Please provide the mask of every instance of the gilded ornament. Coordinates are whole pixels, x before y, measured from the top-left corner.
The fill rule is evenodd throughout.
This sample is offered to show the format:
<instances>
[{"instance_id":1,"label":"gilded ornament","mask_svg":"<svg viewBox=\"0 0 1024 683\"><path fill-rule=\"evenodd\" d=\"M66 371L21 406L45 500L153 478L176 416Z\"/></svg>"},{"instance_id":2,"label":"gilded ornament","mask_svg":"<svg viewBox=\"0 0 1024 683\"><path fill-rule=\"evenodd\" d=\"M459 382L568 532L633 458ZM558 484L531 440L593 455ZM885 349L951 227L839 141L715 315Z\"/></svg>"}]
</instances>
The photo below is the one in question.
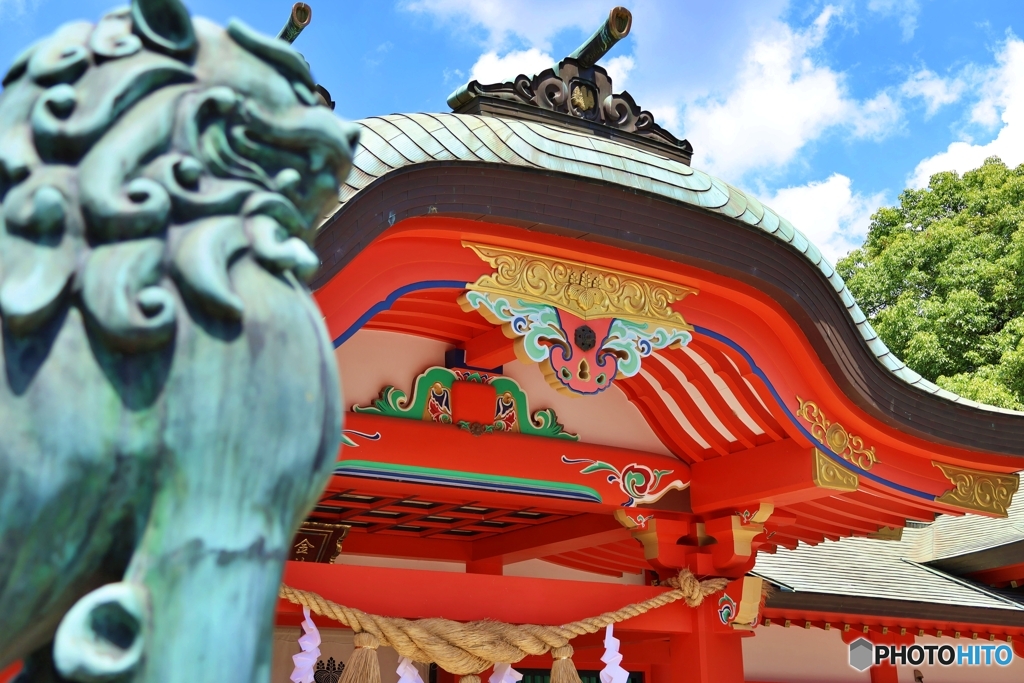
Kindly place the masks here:
<instances>
[{"instance_id":1,"label":"gilded ornament","mask_svg":"<svg viewBox=\"0 0 1024 683\"><path fill-rule=\"evenodd\" d=\"M572 90L571 101L572 105L579 111L590 111L594 106L594 97L592 92L588 87L578 85Z\"/></svg>"},{"instance_id":2,"label":"gilded ornament","mask_svg":"<svg viewBox=\"0 0 1024 683\"><path fill-rule=\"evenodd\" d=\"M610 317L625 318L635 322L670 324L678 329L692 330L679 313L672 310L671 305L689 295L698 293L697 289L614 270L563 259L557 259L506 248L463 242L463 246L469 247L483 260L496 269L494 273L482 276L467 286L468 290L497 294L550 305L570 312L585 320Z\"/></svg>"},{"instance_id":3,"label":"gilded ornament","mask_svg":"<svg viewBox=\"0 0 1024 683\"><path fill-rule=\"evenodd\" d=\"M874 446L866 449L862 437L850 434L839 422L832 422L826 419L818 405L812 401L805 401L798 396L799 407L795 414L810 423L812 436L836 454L863 470L870 470L877 461L877 457Z\"/></svg>"},{"instance_id":4,"label":"gilded ornament","mask_svg":"<svg viewBox=\"0 0 1024 683\"><path fill-rule=\"evenodd\" d=\"M841 466L827 455L815 448L813 452L814 464L812 479L815 485L821 488L831 489L841 491L858 491L859 479L857 475Z\"/></svg>"},{"instance_id":5,"label":"gilded ornament","mask_svg":"<svg viewBox=\"0 0 1024 683\"><path fill-rule=\"evenodd\" d=\"M1001 474L981 471L945 464L933 461L933 463L953 485L953 488L935 499L935 501L980 512L1006 517L1013 496L1019 486L1019 474Z\"/></svg>"}]
</instances>

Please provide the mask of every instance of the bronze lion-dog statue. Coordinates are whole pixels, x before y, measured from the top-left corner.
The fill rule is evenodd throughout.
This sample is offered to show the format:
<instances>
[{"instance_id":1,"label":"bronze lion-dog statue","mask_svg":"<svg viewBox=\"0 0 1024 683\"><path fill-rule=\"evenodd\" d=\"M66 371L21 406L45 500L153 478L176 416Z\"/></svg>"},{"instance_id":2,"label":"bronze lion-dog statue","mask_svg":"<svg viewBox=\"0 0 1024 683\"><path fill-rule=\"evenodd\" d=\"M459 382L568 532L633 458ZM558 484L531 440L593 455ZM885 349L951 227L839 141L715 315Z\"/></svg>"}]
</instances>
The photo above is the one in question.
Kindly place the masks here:
<instances>
[{"instance_id":1,"label":"bronze lion-dog statue","mask_svg":"<svg viewBox=\"0 0 1024 683\"><path fill-rule=\"evenodd\" d=\"M329 477L341 436L341 397L332 345L304 280L320 265L309 245L316 225L350 168L358 133L326 107L305 61L285 40L265 37L235 19L226 29L191 16L179 0L133 0L131 7L109 13L96 24L70 23L24 52L4 76L0 109L0 665L24 660L20 681L195 683L269 681L270 639L277 591L292 535Z\"/></svg>"}]
</instances>

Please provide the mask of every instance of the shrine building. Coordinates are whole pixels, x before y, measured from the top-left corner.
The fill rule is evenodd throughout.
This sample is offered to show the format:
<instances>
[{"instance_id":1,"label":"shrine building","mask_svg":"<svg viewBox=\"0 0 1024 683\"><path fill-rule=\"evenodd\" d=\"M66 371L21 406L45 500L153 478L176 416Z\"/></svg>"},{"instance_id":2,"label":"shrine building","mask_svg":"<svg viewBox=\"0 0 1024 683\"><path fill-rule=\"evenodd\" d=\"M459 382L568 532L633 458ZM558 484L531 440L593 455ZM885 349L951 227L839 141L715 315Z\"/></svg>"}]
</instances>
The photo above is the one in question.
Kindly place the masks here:
<instances>
[{"instance_id":1,"label":"shrine building","mask_svg":"<svg viewBox=\"0 0 1024 683\"><path fill-rule=\"evenodd\" d=\"M312 284L336 350L345 399L344 441L330 485L297 537L284 583L375 615L558 625L657 596L680 570L730 580L726 589L692 608L680 600L615 626L631 683L854 681L1020 681L1024 671L1024 508L1013 501L1024 460L1024 414L970 402L922 378L887 350L835 269L795 226L747 193L690 165L701 149L664 128L626 92L618 92L599 60L630 29L630 13L617 8L591 41L549 69L496 84L469 82L449 96L451 111L365 118L353 169L315 243L323 265ZM1008 645L1014 660L1005 666L881 664L862 671L851 665L851 646L861 639L875 645ZM273 682L286 682L302 609L280 601ZM351 648L351 634L318 617L324 644L323 680L332 680ZM604 650L601 633L574 639L574 662L584 681L596 681ZM513 664L529 683L544 683L553 659L537 656ZM423 668L424 681L453 683L459 678L437 667ZM395 681L394 659L382 652L383 682Z\"/></svg>"}]
</instances>

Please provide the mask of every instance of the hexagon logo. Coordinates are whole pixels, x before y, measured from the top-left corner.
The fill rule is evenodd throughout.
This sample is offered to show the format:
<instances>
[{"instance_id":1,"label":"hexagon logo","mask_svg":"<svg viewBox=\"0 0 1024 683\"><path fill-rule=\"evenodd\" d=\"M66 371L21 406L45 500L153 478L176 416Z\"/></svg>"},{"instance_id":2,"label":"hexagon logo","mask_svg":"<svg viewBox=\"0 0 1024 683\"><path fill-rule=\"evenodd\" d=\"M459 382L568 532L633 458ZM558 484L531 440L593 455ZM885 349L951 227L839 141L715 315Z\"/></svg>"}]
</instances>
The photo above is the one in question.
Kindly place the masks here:
<instances>
[{"instance_id":1,"label":"hexagon logo","mask_svg":"<svg viewBox=\"0 0 1024 683\"><path fill-rule=\"evenodd\" d=\"M850 644L849 661L850 665L859 671L865 671L873 664L874 645L864 638L859 638Z\"/></svg>"}]
</instances>

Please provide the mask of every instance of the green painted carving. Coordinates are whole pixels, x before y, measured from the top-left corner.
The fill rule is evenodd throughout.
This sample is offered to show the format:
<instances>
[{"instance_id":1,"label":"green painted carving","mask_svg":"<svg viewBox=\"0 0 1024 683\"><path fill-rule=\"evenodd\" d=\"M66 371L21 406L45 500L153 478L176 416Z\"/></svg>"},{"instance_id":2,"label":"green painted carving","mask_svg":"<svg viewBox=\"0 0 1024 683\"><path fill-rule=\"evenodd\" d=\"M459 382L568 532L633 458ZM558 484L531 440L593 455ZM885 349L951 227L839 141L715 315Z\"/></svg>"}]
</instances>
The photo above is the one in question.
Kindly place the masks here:
<instances>
[{"instance_id":1,"label":"green painted carving","mask_svg":"<svg viewBox=\"0 0 1024 683\"><path fill-rule=\"evenodd\" d=\"M354 412L452 424L474 433L515 432L531 435L578 441L578 435L566 433L552 408L529 413L528 397L516 381L510 378L466 370L431 367L415 379L412 397L392 385L381 389L379 397L369 406L353 406ZM471 424L465 420L453 421L451 387L457 381L477 382L493 386L496 392L496 400L494 422L485 425Z\"/></svg>"},{"instance_id":2,"label":"green painted carving","mask_svg":"<svg viewBox=\"0 0 1024 683\"><path fill-rule=\"evenodd\" d=\"M464 295L469 307L480 310L486 319L494 324L507 324L517 336L516 351L521 361L538 363L547 360L550 355L552 341L568 346L570 342L563 331L556 308L549 305L530 302L518 299L513 303L507 297L487 292L469 291Z\"/></svg>"},{"instance_id":3,"label":"green painted carving","mask_svg":"<svg viewBox=\"0 0 1024 683\"><path fill-rule=\"evenodd\" d=\"M610 328L608 337L601 349L611 351L618 359L618 373L625 377L632 377L640 371L642 358L649 356L652 352L676 345L685 346L692 340L692 335L686 330L656 326L651 323L638 323L616 317Z\"/></svg>"},{"instance_id":4,"label":"green painted carving","mask_svg":"<svg viewBox=\"0 0 1024 683\"><path fill-rule=\"evenodd\" d=\"M563 328L558 309L553 306L517 299L514 304L506 297L494 293L471 290L464 295L467 309L477 309L490 323L507 325L509 331L517 336L515 347L517 355L522 361L540 363L551 359L553 349L563 349L563 355L575 345ZM688 330L645 322L634 322L620 317L610 320L606 337L597 339L601 345L597 357L614 356L616 377L631 377L640 372L642 360L654 351L674 346L686 346L693 338Z\"/></svg>"},{"instance_id":5,"label":"green painted carving","mask_svg":"<svg viewBox=\"0 0 1024 683\"><path fill-rule=\"evenodd\" d=\"M19 658L27 663L20 681L81 681L189 683L236 680L268 682L272 621L278 585L293 533L331 474L341 434L341 400L332 346L303 279L319 265L309 245L316 222L348 173L357 134L308 94L313 82L305 62L285 42L262 38L236 21L227 31L190 16L178 0L135 0L130 7L107 14L98 24L71 23L23 53L3 78L0 112L0 670Z\"/></svg>"}]
</instances>

